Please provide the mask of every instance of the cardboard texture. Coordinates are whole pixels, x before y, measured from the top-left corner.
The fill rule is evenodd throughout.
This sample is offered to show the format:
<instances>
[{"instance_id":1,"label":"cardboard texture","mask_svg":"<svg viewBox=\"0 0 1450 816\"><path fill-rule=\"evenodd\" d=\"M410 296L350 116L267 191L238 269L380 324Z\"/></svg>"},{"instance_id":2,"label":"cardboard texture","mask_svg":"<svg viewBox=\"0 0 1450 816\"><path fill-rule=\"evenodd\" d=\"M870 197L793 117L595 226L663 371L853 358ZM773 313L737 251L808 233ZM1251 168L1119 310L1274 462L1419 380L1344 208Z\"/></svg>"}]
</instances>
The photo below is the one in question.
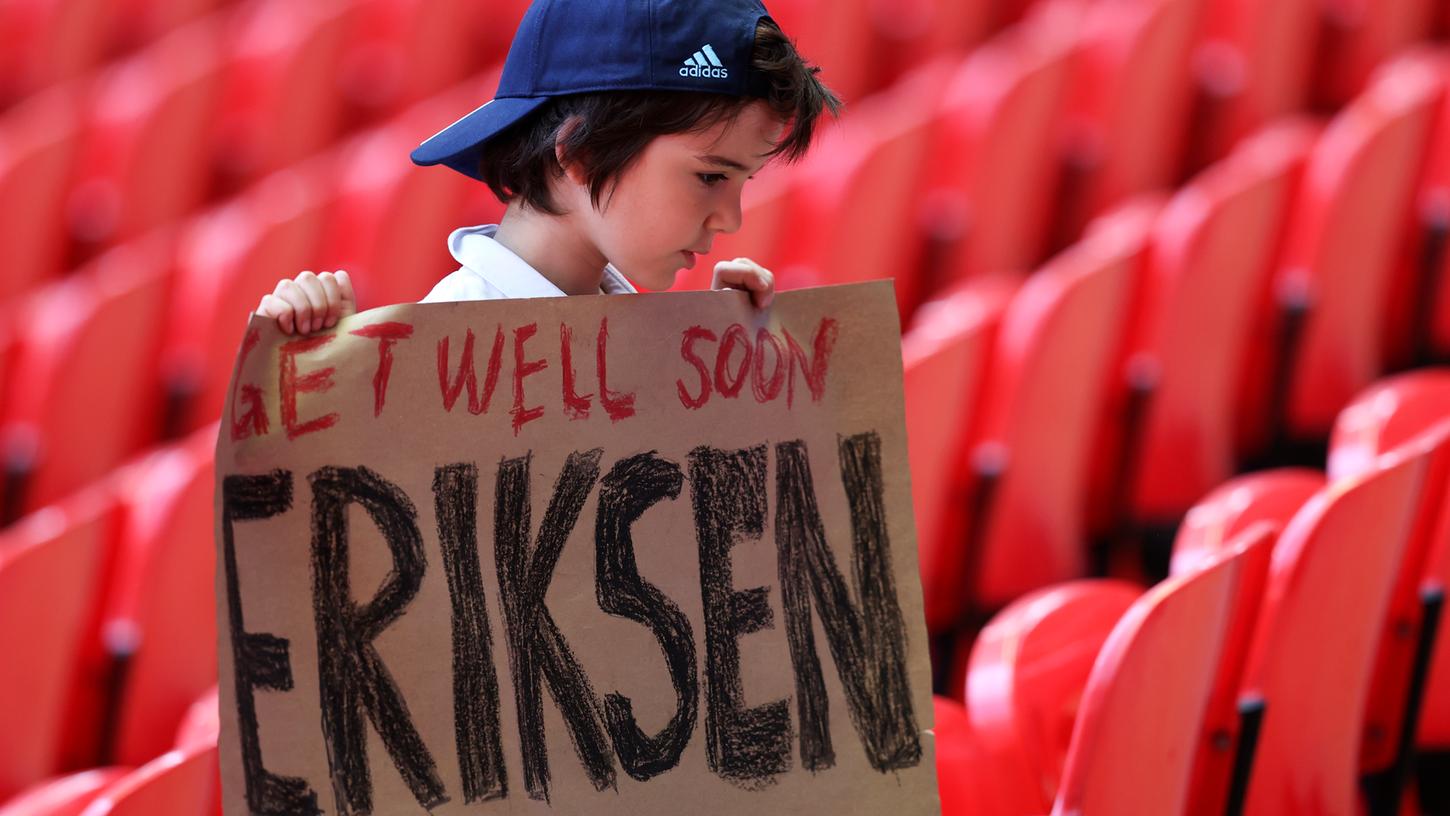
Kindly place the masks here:
<instances>
[{"instance_id":1,"label":"cardboard texture","mask_svg":"<svg viewBox=\"0 0 1450 816\"><path fill-rule=\"evenodd\" d=\"M287 337L270 320L253 317L234 374L217 454L217 573L224 799L227 814L525 814L564 813L937 814L929 673L907 462L897 310L888 282L779 293L770 311L755 311L742 293L694 293L404 305L367 311L311 338Z\"/></svg>"}]
</instances>

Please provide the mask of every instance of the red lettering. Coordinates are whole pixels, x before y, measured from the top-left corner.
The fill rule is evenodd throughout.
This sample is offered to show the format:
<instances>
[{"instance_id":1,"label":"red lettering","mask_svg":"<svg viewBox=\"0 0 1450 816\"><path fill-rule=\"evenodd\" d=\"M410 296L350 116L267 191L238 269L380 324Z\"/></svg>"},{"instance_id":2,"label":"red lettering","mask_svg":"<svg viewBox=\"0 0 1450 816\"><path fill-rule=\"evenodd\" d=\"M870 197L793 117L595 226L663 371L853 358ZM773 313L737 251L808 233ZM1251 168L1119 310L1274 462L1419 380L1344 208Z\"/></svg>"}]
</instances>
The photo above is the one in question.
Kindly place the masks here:
<instances>
[{"instance_id":1,"label":"red lettering","mask_svg":"<svg viewBox=\"0 0 1450 816\"><path fill-rule=\"evenodd\" d=\"M683 380L677 380L677 389L682 404L688 409L697 410L707 403L711 395L711 386L710 373L704 361L693 351L693 345L696 340L704 339L713 343L717 341L717 336L711 331L700 326L692 326L683 333L681 348L681 356L697 370L700 380L700 391L697 397L691 397Z\"/></svg>"},{"instance_id":2,"label":"red lettering","mask_svg":"<svg viewBox=\"0 0 1450 816\"><path fill-rule=\"evenodd\" d=\"M826 376L830 357L838 335L838 322L831 318L823 318L818 327L813 343L813 357L808 360L804 352L788 331L784 332L789 349L791 360L788 381L788 391L787 398L788 406L793 406L796 367L799 366L809 388L813 402L819 402L824 395Z\"/></svg>"},{"instance_id":3,"label":"red lettering","mask_svg":"<svg viewBox=\"0 0 1450 816\"><path fill-rule=\"evenodd\" d=\"M323 347L336 338L330 334L300 340L285 344L280 349L279 389L281 400L281 417L289 440L294 440L302 435L327 429L335 425L339 417L338 413L332 413L298 424L297 394L302 393L321 393L333 388L332 376L334 369L329 367L298 377L296 357Z\"/></svg>"},{"instance_id":4,"label":"red lettering","mask_svg":"<svg viewBox=\"0 0 1450 816\"><path fill-rule=\"evenodd\" d=\"M269 424L261 391L255 384L241 385L239 381L234 386L232 401L233 419L230 426L231 440L237 441L253 435L261 436L269 433ZM246 359L260 341L260 330L252 329L245 337L237 368L240 372L245 366ZM247 408L239 416L237 410L237 387Z\"/></svg>"},{"instance_id":5,"label":"red lettering","mask_svg":"<svg viewBox=\"0 0 1450 816\"><path fill-rule=\"evenodd\" d=\"M726 331L717 356L715 368L715 386L722 397L731 398L737 397L749 373L752 355L751 343L744 327L739 324L733 324ZM732 351L738 346L745 350L733 380L729 376L729 362Z\"/></svg>"},{"instance_id":6,"label":"red lettering","mask_svg":"<svg viewBox=\"0 0 1450 816\"><path fill-rule=\"evenodd\" d=\"M751 384L755 399L760 403L770 402L779 396L786 376L788 363L785 350L780 341L767 329L761 328L757 333L755 348L755 366ZM763 379L767 346L772 350L774 361L769 380Z\"/></svg>"},{"instance_id":7,"label":"red lettering","mask_svg":"<svg viewBox=\"0 0 1450 816\"><path fill-rule=\"evenodd\" d=\"M515 365L513 382L514 402L512 410L514 432L516 436L524 424L542 417L544 412L543 405L525 409L524 381L525 377L541 372L547 368L547 360L524 361L524 345L537 331L537 323L533 323L514 330L514 353Z\"/></svg>"},{"instance_id":8,"label":"red lettering","mask_svg":"<svg viewBox=\"0 0 1450 816\"><path fill-rule=\"evenodd\" d=\"M412 337L413 329L411 325L398 322L387 322L367 326L350 332L351 335L379 340L379 364L373 380L375 395L375 417L380 416L385 403L387 389L393 361L392 348L400 340Z\"/></svg>"},{"instance_id":9,"label":"red lettering","mask_svg":"<svg viewBox=\"0 0 1450 816\"><path fill-rule=\"evenodd\" d=\"M600 401L613 423L634 415L635 392L619 393L611 391L607 385L607 356L606 349L608 337L607 318L601 320L597 346L597 364L600 392Z\"/></svg>"},{"instance_id":10,"label":"red lettering","mask_svg":"<svg viewBox=\"0 0 1450 816\"><path fill-rule=\"evenodd\" d=\"M561 323L560 328L561 358L561 366L563 370L563 389L564 413L573 420L586 419L590 411L592 394L577 395L575 388L575 372L572 361L572 330L565 324Z\"/></svg>"},{"instance_id":11,"label":"red lettering","mask_svg":"<svg viewBox=\"0 0 1450 816\"><path fill-rule=\"evenodd\" d=\"M497 327L482 393L478 390L473 360L473 350L475 339L471 329L466 331L464 347L461 355L459 371L450 386L449 381L449 338L445 336L438 343L437 362L440 387L445 411L451 411L466 383L468 390L468 410L476 416L487 411L500 374L505 337L501 325Z\"/></svg>"}]
</instances>

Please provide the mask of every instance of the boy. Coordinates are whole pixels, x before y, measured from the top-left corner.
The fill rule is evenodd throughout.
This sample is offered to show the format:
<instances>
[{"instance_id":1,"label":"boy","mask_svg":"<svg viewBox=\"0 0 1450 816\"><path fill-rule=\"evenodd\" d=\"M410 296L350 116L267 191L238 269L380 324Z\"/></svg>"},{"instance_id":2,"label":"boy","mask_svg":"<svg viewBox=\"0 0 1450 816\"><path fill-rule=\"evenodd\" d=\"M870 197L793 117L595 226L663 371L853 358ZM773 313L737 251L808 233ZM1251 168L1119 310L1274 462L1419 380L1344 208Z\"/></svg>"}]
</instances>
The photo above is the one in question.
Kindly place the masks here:
<instances>
[{"instance_id":1,"label":"boy","mask_svg":"<svg viewBox=\"0 0 1450 816\"><path fill-rule=\"evenodd\" d=\"M820 112L838 113L841 102L815 75L758 0L535 0L520 24L505 64L496 98L424 142L411 155L417 165L442 164L484 182L507 206L500 224L458 229L449 238L450 251L462 266L437 284L423 302L635 292L627 277L654 291L669 288L677 271L709 252L715 235L740 229L742 185L771 158L799 159L807 150ZM346 271L286 279L261 300L257 313L276 318L284 333L306 333L330 327L357 307ZM768 305L775 289L772 273L747 258L716 264L713 288L746 288L758 308Z\"/></svg>"}]
</instances>

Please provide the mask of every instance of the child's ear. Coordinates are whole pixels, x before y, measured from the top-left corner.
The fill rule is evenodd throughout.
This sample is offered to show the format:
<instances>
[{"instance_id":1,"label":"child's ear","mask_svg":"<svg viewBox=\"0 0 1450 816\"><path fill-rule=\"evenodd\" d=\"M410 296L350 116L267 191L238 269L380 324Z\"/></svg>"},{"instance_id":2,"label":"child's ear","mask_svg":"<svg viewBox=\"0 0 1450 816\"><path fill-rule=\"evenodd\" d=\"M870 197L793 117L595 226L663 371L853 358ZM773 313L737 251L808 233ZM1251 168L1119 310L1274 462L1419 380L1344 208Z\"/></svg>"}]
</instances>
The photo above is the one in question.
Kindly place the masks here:
<instances>
[{"instance_id":1,"label":"child's ear","mask_svg":"<svg viewBox=\"0 0 1450 816\"><path fill-rule=\"evenodd\" d=\"M571 117L562 124L557 132L555 142L555 154L557 163L566 177L575 184L582 186L588 183L582 166L577 160L577 150L573 158L567 156L568 152L566 144L582 122L578 117Z\"/></svg>"}]
</instances>

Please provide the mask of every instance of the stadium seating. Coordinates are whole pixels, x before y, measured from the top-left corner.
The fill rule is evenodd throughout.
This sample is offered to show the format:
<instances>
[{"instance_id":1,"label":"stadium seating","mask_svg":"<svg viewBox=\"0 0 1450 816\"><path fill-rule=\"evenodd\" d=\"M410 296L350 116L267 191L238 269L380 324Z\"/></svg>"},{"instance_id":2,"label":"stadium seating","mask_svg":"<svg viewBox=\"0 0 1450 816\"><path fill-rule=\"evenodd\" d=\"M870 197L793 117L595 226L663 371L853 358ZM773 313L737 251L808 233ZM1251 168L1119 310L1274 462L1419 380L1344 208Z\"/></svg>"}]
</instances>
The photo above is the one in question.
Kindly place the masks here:
<instances>
[{"instance_id":1,"label":"stadium seating","mask_svg":"<svg viewBox=\"0 0 1450 816\"><path fill-rule=\"evenodd\" d=\"M1325 40L1316 77L1318 104L1331 109L1344 104L1363 90L1372 72L1397 52L1429 33L1435 0L1322 0L1325 18Z\"/></svg>"},{"instance_id":2,"label":"stadium seating","mask_svg":"<svg viewBox=\"0 0 1450 816\"><path fill-rule=\"evenodd\" d=\"M13 0L0 6L0 41L6 44L0 54L0 109L39 90L76 78L106 58L110 50L110 36L118 21L116 5L106 0Z\"/></svg>"},{"instance_id":3,"label":"stadium seating","mask_svg":"<svg viewBox=\"0 0 1450 816\"><path fill-rule=\"evenodd\" d=\"M167 267L169 240L163 235L151 240L133 243L113 251L37 296L24 311L11 377L17 385L9 396L0 429L7 465L6 501L0 515L10 519L59 499L95 481L157 439L156 364L170 284Z\"/></svg>"},{"instance_id":4,"label":"stadium seating","mask_svg":"<svg viewBox=\"0 0 1450 816\"><path fill-rule=\"evenodd\" d=\"M1267 589L1245 669L1243 690L1264 699L1266 706L1243 812L1252 815L1306 812L1347 813L1356 812L1358 755L1373 661L1425 473L1423 456L1394 461L1375 473L1333 484L1317 494L1293 517L1276 544Z\"/></svg>"},{"instance_id":5,"label":"stadium seating","mask_svg":"<svg viewBox=\"0 0 1450 816\"><path fill-rule=\"evenodd\" d=\"M79 143L81 100L78 88L63 84L31 97L0 115L0 211L6 215L0 222L0 245L6 246L6 271L0 278L0 302L15 297L31 287L59 274L65 257L64 226L65 193Z\"/></svg>"},{"instance_id":6,"label":"stadium seating","mask_svg":"<svg viewBox=\"0 0 1450 816\"><path fill-rule=\"evenodd\" d=\"M937 696L933 698L935 748L939 793L944 816L959 816L967 814L1005 814L1010 795L999 791L1003 781L991 754L984 750L973 732L964 706L949 697Z\"/></svg>"},{"instance_id":7,"label":"stadium seating","mask_svg":"<svg viewBox=\"0 0 1450 816\"><path fill-rule=\"evenodd\" d=\"M114 782L82 812L80 816L155 816L159 814L210 814L215 798L215 768L217 748L214 744L187 750L178 749L167 752Z\"/></svg>"},{"instance_id":8,"label":"stadium seating","mask_svg":"<svg viewBox=\"0 0 1450 816\"><path fill-rule=\"evenodd\" d=\"M87 806L127 773L125 768L98 768L78 772L54 779L31 788L0 806L0 816L80 816Z\"/></svg>"},{"instance_id":9,"label":"stadium seating","mask_svg":"<svg viewBox=\"0 0 1450 816\"><path fill-rule=\"evenodd\" d=\"M82 640L92 621L105 568L108 538L114 520L113 506L98 494L88 493L34 515L0 535L0 653L5 653L7 670L0 673L0 749L0 801L57 773L66 721L73 666L83 646Z\"/></svg>"}]
</instances>

